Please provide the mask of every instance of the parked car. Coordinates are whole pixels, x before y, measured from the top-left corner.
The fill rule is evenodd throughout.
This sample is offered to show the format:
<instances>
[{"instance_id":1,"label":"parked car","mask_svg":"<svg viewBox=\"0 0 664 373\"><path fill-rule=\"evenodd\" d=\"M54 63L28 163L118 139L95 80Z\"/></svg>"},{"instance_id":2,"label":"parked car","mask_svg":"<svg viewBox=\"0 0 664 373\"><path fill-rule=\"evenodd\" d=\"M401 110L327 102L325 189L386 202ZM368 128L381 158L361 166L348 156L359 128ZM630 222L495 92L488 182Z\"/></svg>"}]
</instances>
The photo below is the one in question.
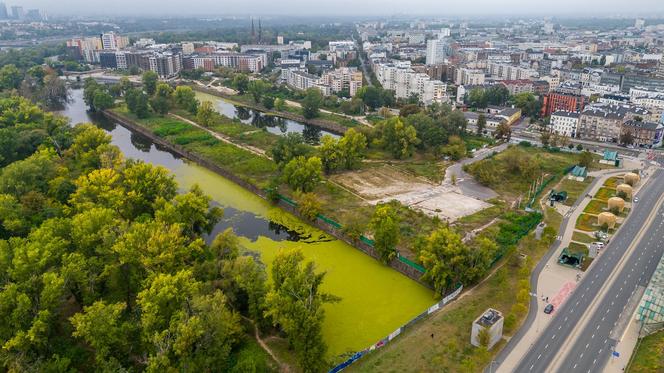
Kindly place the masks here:
<instances>
[{"instance_id":1,"label":"parked car","mask_svg":"<svg viewBox=\"0 0 664 373\"><path fill-rule=\"evenodd\" d=\"M639 199L638 197L634 197L633 202L636 203L640 200Z\"/></svg>"},{"instance_id":2,"label":"parked car","mask_svg":"<svg viewBox=\"0 0 664 373\"><path fill-rule=\"evenodd\" d=\"M551 304L547 304L547 305L544 309L544 313L547 314L551 314L553 312L554 308L555 307Z\"/></svg>"}]
</instances>

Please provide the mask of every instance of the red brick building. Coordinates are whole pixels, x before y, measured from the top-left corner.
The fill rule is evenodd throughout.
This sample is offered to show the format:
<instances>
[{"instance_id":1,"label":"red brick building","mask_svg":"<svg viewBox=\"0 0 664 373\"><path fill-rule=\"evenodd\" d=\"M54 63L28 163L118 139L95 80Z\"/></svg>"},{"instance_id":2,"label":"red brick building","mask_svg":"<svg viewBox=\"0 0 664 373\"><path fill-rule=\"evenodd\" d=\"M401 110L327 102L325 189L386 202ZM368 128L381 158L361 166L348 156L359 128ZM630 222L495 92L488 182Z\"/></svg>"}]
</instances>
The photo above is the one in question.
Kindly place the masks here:
<instances>
[{"instance_id":1,"label":"red brick building","mask_svg":"<svg viewBox=\"0 0 664 373\"><path fill-rule=\"evenodd\" d=\"M584 109L586 102L586 97L552 92L543 96L543 101L541 115L543 117L550 116L554 112L559 110L571 112L580 112Z\"/></svg>"}]
</instances>

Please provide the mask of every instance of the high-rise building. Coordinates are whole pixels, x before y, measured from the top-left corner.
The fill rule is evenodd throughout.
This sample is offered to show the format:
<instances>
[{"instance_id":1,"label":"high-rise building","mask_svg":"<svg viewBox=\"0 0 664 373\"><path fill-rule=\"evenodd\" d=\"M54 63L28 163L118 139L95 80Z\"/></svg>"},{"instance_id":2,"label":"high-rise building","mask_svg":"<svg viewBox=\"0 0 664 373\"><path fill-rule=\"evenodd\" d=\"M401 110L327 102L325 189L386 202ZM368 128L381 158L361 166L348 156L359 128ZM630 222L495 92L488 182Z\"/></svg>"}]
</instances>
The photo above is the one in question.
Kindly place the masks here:
<instances>
[{"instance_id":1,"label":"high-rise building","mask_svg":"<svg viewBox=\"0 0 664 373\"><path fill-rule=\"evenodd\" d=\"M0 2L0 19L7 19L8 17L7 8L5 3L4 2Z\"/></svg>"},{"instance_id":2,"label":"high-rise building","mask_svg":"<svg viewBox=\"0 0 664 373\"><path fill-rule=\"evenodd\" d=\"M641 30L645 28L645 19L636 19L634 27L639 30Z\"/></svg>"},{"instance_id":3,"label":"high-rise building","mask_svg":"<svg viewBox=\"0 0 664 373\"><path fill-rule=\"evenodd\" d=\"M426 65L433 65L443 63L445 60L445 51L447 44L445 39L432 39L427 41L426 58Z\"/></svg>"},{"instance_id":4,"label":"high-rise building","mask_svg":"<svg viewBox=\"0 0 664 373\"><path fill-rule=\"evenodd\" d=\"M22 6L13 6L11 7L12 13L12 18L21 20L22 19L24 18L24 10Z\"/></svg>"},{"instance_id":5,"label":"high-rise building","mask_svg":"<svg viewBox=\"0 0 664 373\"><path fill-rule=\"evenodd\" d=\"M128 37L118 35L113 32L109 32L101 34L102 49L107 50L115 50L125 48L129 43Z\"/></svg>"}]
</instances>

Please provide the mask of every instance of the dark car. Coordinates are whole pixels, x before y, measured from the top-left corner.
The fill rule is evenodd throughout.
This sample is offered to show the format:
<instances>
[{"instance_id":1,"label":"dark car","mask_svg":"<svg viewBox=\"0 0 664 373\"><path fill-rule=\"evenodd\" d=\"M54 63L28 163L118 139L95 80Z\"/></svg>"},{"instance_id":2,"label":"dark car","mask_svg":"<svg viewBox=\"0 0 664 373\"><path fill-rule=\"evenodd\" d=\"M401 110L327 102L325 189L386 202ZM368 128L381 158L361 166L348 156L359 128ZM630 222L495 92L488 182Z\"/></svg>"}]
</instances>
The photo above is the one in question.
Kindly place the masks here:
<instances>
[{"instance_id":1,"label":"dark car","mask_svg":"<svg viewBox=\"0 0 664 373\"><path fill-rule=\"evenodd\" d=\"M554 308L555 307L551 304L547 304L545 308L544 309L544 313L547 314L551 314L553 312Z\"/></svg>"}]
</instances>

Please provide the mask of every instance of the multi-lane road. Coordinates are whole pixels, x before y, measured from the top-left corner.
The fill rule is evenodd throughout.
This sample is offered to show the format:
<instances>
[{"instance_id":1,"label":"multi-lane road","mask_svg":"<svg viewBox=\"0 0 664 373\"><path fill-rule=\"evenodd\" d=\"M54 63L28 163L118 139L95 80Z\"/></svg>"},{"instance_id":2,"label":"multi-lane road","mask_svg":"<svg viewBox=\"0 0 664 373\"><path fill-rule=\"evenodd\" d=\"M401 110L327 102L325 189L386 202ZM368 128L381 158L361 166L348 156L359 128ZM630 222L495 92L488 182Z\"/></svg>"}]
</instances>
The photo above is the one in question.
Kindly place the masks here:
<instances>
[{"instance_id":1,"label":"multi-lane road","mask_svg":"<svg viewBox=\"0 0 664 373\"><path fill-rule=\"evenodd\" d=\"M550 371L569 372L599 372L609 359L616 341L611 338L614 327L618 325L625 307L637 286L645 286L650 279L664 250L664 245L661 241L664 219L658 201L664 193L664 172L658 169L639 193L640 202L635 204L628 219L582 279L575 291L555 313L554 317L546 328L514 370L516 372L546 372ZM628 247L640 239L629 256L625 257ZM608 289L601 290L608 280L613 281ZM651 218L654 207L660 210Z\"/></svg>"}]
</instances>

